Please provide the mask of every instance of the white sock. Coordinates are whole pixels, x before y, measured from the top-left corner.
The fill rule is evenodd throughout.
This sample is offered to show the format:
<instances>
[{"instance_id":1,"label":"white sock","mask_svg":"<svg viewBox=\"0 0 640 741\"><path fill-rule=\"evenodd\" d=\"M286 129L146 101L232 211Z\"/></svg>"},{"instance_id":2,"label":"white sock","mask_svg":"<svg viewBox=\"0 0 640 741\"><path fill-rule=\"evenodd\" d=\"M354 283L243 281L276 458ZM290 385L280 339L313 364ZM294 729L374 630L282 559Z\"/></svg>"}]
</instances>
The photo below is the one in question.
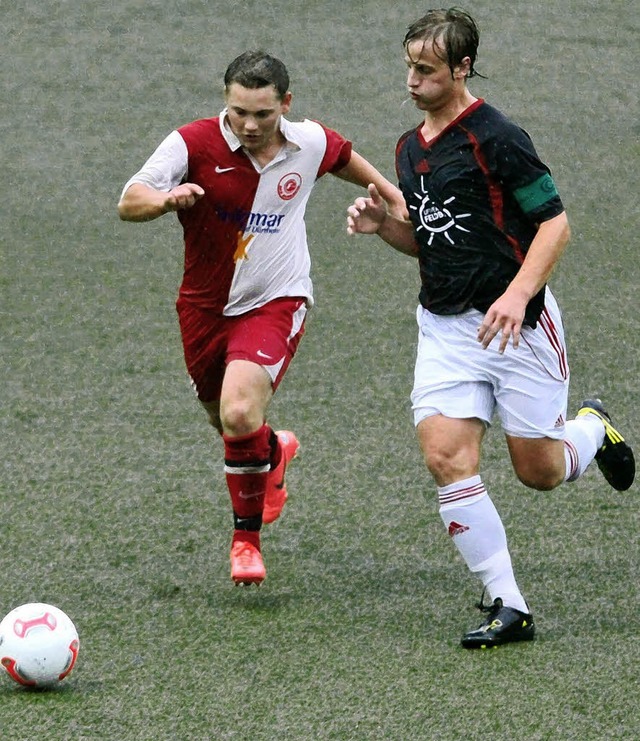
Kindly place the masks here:
<instances>
[{"instance_id":1,"label":"white sock","mask_svg":"<svg viewBox=\"0 0 640 741\"><path fill-rule=\"evenodd\" d=\"M527 605L516 583L507 544L506 534L499 515L483 484L480 476L474 476L467 479L438 489L440 508L440 515L457 548L471 572L479 575L489 595L490 604L495 598L500 597L504 605L529 613Z\"/></svg>"},{"instance_id":2,"label":"white sock","mask_svg":"<svg viewBox=\"0 0 640 741\"><path fill-rule=\"evenodd\" d=\"M597 452L604 442L604 424L596 415L588 414L566 422L565 429L565 441L564 439L566 470L565 481L574 481L582 475L594 458Z\"/></svg>"},{"instance_id":3,"label":"white sock","mask_svg":"<svg viewBox=\"0 0 640 741\"><path fill-rule=\"evenodd\" d=\"M487 561L482 564L475 570L481 578L488 594L490 604L497 597L501 598L505 606L511 607L525 613L529 613L529 608L516 583L509 552L507 547L493 556Z\"/></svg>"}]
</instances>

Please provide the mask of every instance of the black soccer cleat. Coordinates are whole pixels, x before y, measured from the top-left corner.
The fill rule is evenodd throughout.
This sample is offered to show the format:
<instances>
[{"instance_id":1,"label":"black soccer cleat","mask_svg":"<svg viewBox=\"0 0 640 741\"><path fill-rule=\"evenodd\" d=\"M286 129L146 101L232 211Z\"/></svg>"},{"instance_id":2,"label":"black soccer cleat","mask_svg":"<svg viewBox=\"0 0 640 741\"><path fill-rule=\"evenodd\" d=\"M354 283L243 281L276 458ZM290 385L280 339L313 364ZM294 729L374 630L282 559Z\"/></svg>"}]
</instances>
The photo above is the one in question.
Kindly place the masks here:
<instances>
[{"instance_id":1,"label":"black soccer cleat","mask_svg":"<svg viewBox=\"0 0 640 741\"><path fill-rule=\"evenodd\" d=\"M622 436L612 425L611 419L599 398L584 400L578 412L576 417L592 414L596 416L604 423L605 431L604 443L595 456L596 463L607 481L613 488L619 491L626 491L631 487L635 476L635 461L633 452Z\"/></svg>"},{"instance_id":2,"label":"black soccer cleat","mask_svg":"<svg viewBox=\"0 0 640 741\"><path fill-rule=\"evenodd\" d=\"M482 600L476 605L481 611L489 613L487 619L475 630L469 632L462 637L461 644L465 649L481 649L494 648L507 643L533 640L535 636L535 628L532 615L512 608L504 606L501 598L496 598L492 605L484 605Z\"/></svg>"}]
</instances>

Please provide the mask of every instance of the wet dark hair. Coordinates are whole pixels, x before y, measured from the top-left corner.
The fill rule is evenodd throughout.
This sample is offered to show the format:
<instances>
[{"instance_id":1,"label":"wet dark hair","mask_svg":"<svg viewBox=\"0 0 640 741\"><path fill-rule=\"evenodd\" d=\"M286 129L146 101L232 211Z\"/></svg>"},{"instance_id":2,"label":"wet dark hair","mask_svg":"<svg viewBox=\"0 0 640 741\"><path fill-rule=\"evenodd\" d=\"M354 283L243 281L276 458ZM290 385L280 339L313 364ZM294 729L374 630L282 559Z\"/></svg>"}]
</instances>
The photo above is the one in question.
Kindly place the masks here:
<instances>
[{"instance_id":1,"label":"wet dark hair","mask_svg":"<svg viewBox=\"0 0 640 741\"><path fill-rule=\"evenodd\" d=\"M446 63L453 74L454 69L466 57L471 58L468 77L481 76L474 68L479 42L479 32L476 22L467 12L455 7L447 9L432 9L409 26L403 41L403 46L406 50L409 43L418 40L431 41L436 55ZM441 47L435 44L441 40Z\"/></svg>"},{"instance_id":2,"label":"wet dark hair","mask_svg":"<svg viewBox=\"0 0 640 741\"><path fill-rule=\"evenodd\" d=\"M246 51L232 61L225 72L224 83L226 90L233 83L237 83L248 89L256 89L268 86L274 86L280 99L284 98L289 89L289 76L285 65L278 59L261 50L256 51Z\"/></svg>"}]
</instances>

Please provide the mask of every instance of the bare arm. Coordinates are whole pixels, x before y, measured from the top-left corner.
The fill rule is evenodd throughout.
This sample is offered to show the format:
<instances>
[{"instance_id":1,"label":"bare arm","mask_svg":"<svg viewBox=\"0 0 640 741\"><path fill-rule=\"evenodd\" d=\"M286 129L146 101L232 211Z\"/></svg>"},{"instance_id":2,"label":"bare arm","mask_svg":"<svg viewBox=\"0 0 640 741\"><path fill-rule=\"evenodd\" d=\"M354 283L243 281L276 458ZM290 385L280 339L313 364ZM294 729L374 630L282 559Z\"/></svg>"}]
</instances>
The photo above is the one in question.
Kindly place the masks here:
<instances>
[{"instance_id":1,"label":"bare arm","mask_svg":"<svg viewBox=\"0 0 640 741\"><path fill-rule=\"evenodd\" d=\"M415 240L413 226L408 219L399 217L389 212L386 205L375 184L371 183L368 187L369 196L357 198L347 211L347 234L378 234L385 242L398 251L413 257L418 257L418 246Z\"/></svg>"},{"instance_id":2,"label":"bare arm","mask_svg":"<svg viewBox=\"0 0 640 741\"><path fill-rule=\"evenodd\" d=\"M511 337L514 348L518 347L521 329L527 304L538 292L548 280L570 239L570 229L565 211L557 216L540 224L537 234L531 244L525 259L519 271L505 292L489 308L478 331L478 340L486 348L498 333L502 332L499 351L503 353Z\"/></svg>"},{"instance_id":3,"label":"bare arm","mask_svg":"<svg viewBox=\"0 0 640 741\"><path fill-rule=\"evenodd\" d=\"M156 190L142 183L133 183L126 191L118 204L118 212L121 219L127 221L141 222L153 220L168 212L192 207L204 194L204 190L199 185L191 183L183 183L173 188L168 192Z\"/></svg>"},{"instance_id":4,"label":"bare arm","mask_svg":"<svg viewBox=\"0 0 640 741\"><path fill-rule=\"evenodd\" d=\"M406 205L401 191L387 179L367 160L356 152L352 150L351 159L346 166L333 174L342 179L361 186L366 189L371 183L375 185L382 199L387 202L392 212L401 218L406 214Z\"/></svg>"}]
</instances>

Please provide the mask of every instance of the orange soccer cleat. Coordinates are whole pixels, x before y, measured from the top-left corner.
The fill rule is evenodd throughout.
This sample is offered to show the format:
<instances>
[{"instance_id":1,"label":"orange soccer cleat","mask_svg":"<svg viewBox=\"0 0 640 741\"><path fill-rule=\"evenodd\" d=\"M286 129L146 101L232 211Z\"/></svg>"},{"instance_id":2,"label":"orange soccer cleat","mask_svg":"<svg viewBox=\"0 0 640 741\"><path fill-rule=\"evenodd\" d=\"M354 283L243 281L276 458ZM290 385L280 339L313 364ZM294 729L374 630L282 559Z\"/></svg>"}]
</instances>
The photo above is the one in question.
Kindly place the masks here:
<instances>
[{"instance_id":1,"label":"orange soccer cleat","mask_svg":"<svg viewBox=\"0 0 640 741\"><path fill-rule=\"evenodd\" d=\"M279 464L268 473L263 514L262 519L263 523L270 523L276 520L280 515L288 496L285 481L285 475L288 464L297 456L300 446L299 442L294 433L287 431L277 431L276 433L282 452Z\"/></svg>"},{"instance_id":2,"label":"orange soccer cleat","mask_svg":"<svg viewBox=\"0 0 640 741\"><path fill-rule=\"evenodd\" d=\"M233 538L230 557L231 563L231 577L237 586L242 584L247 586L253 584L259 585L263 581L266 576L266 570L262 558L260 547L253 542L243 539L247 534L242 531L236 531Z\"/></svg>"}]
</instances>

